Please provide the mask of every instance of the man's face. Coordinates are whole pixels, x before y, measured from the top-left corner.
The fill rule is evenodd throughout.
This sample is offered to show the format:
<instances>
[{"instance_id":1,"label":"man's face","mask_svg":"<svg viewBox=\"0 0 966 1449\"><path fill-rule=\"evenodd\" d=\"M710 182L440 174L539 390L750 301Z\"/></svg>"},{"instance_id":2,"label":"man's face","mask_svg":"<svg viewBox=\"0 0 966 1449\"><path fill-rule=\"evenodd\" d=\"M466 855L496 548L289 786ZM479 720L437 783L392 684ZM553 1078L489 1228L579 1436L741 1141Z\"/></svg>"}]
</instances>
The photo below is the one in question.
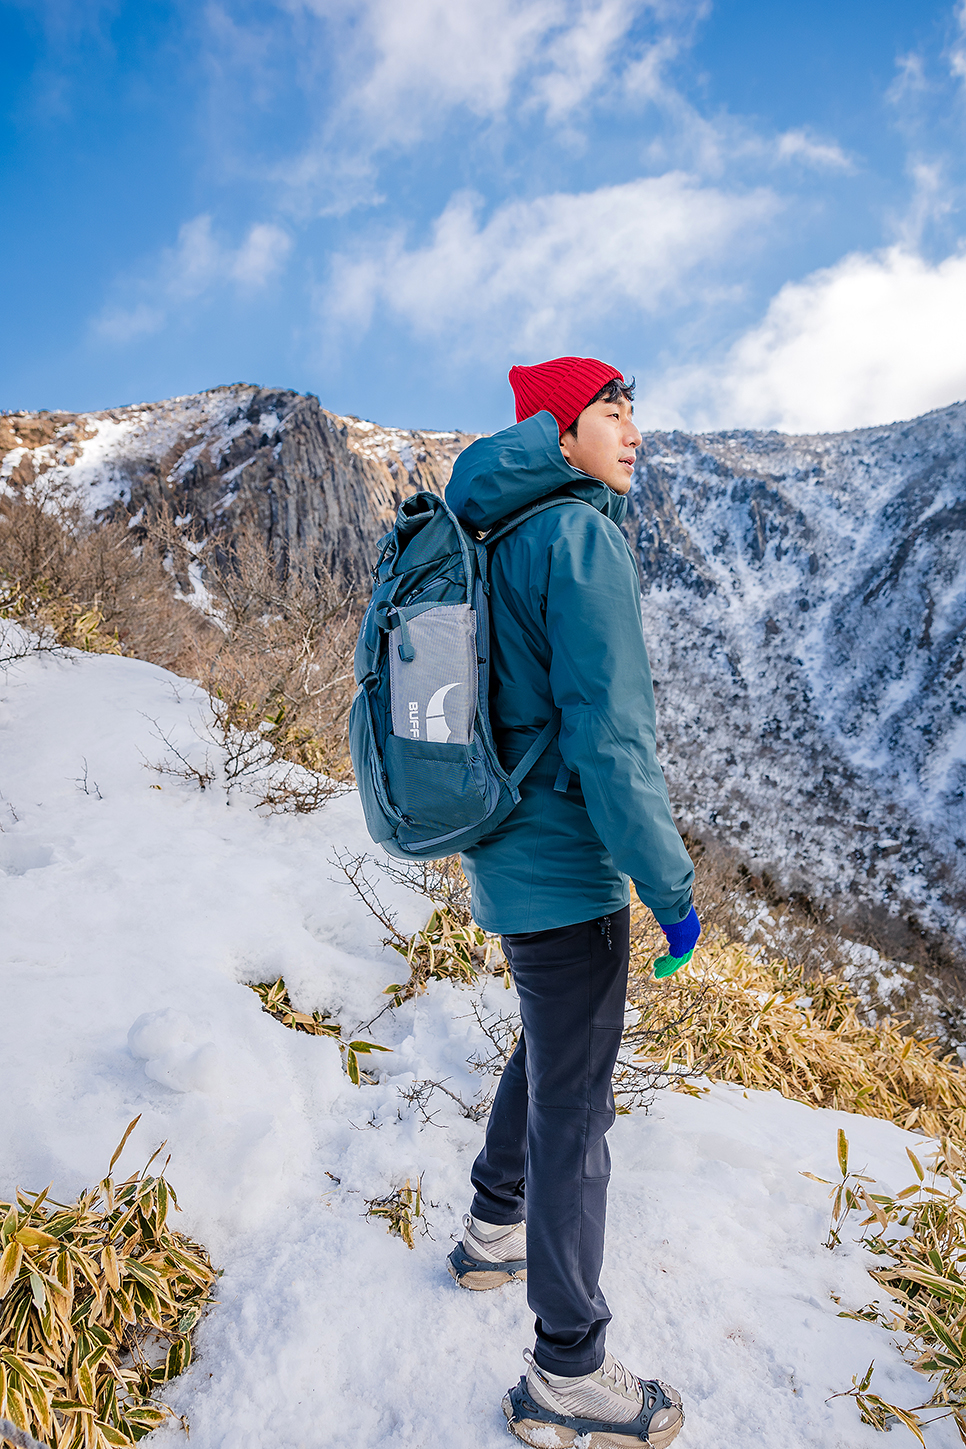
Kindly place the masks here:
<instances>
[{"instance_id":1,"label":"man's face","mask_svg":"<svg viewBox=\"0 0 966 1449\"><path fill-rule=\"evenodd\" d=\"M562 435L560 445L564 456L572 466L604 483L615 493L624 494L628 493L637 450L643 439L633 420L633 405L624 398L614 402L596 401L582 411L577 420L577 437L570 430Z\"/></svg>"}]
</instances>

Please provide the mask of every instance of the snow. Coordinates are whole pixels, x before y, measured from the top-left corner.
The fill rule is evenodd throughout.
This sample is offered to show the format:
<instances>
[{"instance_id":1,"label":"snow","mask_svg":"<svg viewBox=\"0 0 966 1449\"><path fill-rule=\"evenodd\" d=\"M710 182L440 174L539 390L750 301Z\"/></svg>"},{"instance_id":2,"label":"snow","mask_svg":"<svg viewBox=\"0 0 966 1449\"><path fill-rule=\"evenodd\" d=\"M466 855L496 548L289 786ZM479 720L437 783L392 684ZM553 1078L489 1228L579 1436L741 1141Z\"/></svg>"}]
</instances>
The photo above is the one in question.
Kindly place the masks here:
<instances>
[{"instance_id":1,"label":"snow","mask_svg":"<svg viewBox=\"0 0 966 1449\"><path fill-rule=\"evenodd\" d=\"M0 493L8 491L8 481L12 474L29 450L24 446L18 446L8 451L0 460Z\"/></svg>"},{"instance_id":2,"label":"snow","mask_svg":"<svg viewBox=\"0 0 966 1449\"><path fill-rule=\"evenodd\" d=\"M962 546L966 404L956 404L911 421L839 434L800 436L750 432L647 434L632 488L645 586L644 618L656 682L660 753L682 825L729 847L757 874L767 871L782 887L825 898L837 915L914 915L924 928L966 942L962 824L966 769L966 714L962 646L966 604L966 551ZM17 468L70 488L95 515L122 499L133 509L165 499L222 530L243 513L277 485L307 536L331 528L317 505L333 459L315 436L317 416L299 395L236 384L193 395L65 418L48 444L27 447L20 436L0 463L0 492ZM321 411L337 453L380 516L389 517L402 487L441 485L467 434L406 430ZM874 834L883 830L901 843L885 857L875 847Z\"/></svg>"},{"instance_id":3,"label":"snow","mask_svg":"<svg viewBox=\"0 0 966 1449\"><path fill-rule=\"evenodd\" d=\"M217 465L235 439L252 428L246 413L258 391L254 386L236 385L212 389L205 393L175 397L158 404L134 405L100 413L78 415L48 443L29 450L37 472L45 472L49 484L69 486L90 514L96 515L119 500L129 501L131 490L131 471L138 461L168 459L166 482L180 482L205 451ZM0 463L0 483L7 477L28 449L12 449ZM281 425L275 412L262 412L258 423L263 432L276 433ZM199 439L185 448L189 438Z\"/></svg>"},{"instance_id":4,"label":"snow","mask_svg":"<svg viewBox=\"0 0 966 1449\"><path fill-rule=\"evenodd\" d=\"M6 1027L0 1117L0 1193L48 1184L61 1199L100 1177L127 1122L142 1114L120 1166L133 1170L165 1139L185 1230L203 1241L224 1271L215 1305L198 1331L193 1367L168 1389L167 1400L190 1419L192 1449L448 1449L506 1444L500 1398L520 1374L533 1329L522 1286L475 1294L457 1289L444 1262L468 1204L468 1172L484 1130L437 1092L428 1123L400 1095L416 1081L442 1081L469 1103L493 1085L467 1062L488 1047L471 1009L510 1012L514 998L495 977L480 991L435 982L419 1000L389 1012L383 992L402 965L333 863L336 852L368 849L356 796L344 796L310 817L262 816L250 795L198 789L147 768L164 756L163 733L192 760L218 756L206 734L207 702L199 688L142 661L79 654L65 659L31 657L0 678L0 966ZM865 1271L873 1259L846 1234L842 1249L827 1251L828 1191L800 1174L834 1177L836 1127L848 1133L853 1166L897 1191L911 1179L904 1148L924 1141L885 1122L814 1109L767 1094L716 1084L701 1098L665 1092L649 1112L620 1116L610 1136L614 1162L604 1285L614 1317L608 1346L638 1371L681 1388L688 1415L681 1448L861 1449L881 1442L848 1399L827 1400L876 1359L873 1390L904 1405L920 1404L929 1391L880 1329L836 1316L883 1295ZM283 1029L244 984L284 976L297 1008L330 1011L345 1027L393 1049L375 1059L379 1082L355 1088L345 1076L336 1042ZM421 1176L427 1229L412 1252L365 1214L365 1201ZM385 881L379 891L408 932L428 914L425 903ZM159 1447L185 1444L174 1421L153 1435ZM935 1449L958 1442L946 1423L929 1431Z\"/></svg>"},{"instance_id":5,"label":"snow","mask_svg":"<svg viewBox=\"0 0 966 1449\"><path fill-rule=\"evenodd\" d=\"M334 421L346 430L350 448L363 458L373 458L385 462L397 456L408 473L412 474L416 466L416 457L413 450L414 443L421 449L426 442L437 442L452 445L458 441L460 435L454 432L412 431L387 427L349 415L332 415ZM442 455L436 450L434 455L438 458Z\"/></svg>"}]
</instances>

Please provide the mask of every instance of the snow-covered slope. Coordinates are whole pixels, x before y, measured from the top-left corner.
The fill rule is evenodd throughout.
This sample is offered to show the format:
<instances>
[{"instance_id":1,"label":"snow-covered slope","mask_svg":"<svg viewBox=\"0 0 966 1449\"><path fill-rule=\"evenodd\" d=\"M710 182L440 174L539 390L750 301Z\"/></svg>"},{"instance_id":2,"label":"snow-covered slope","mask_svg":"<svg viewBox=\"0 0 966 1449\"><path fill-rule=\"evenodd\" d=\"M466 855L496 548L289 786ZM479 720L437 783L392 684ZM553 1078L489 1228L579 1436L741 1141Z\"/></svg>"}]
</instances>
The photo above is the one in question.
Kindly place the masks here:
<instances>
[{"instance_id":1,"label":"snow-covered slope","mask_svg":"<svg viewBox=\"0 0 966 1449\"><path fill-rule=\"evenodd\" d=\"M367 848L356 796L346 796L314 816L260 818L247 797L197 789L144 767L165 757L164 735L190 758L218 752L204 736L207 700L195 687L141 661L85 655L63 659L30 658L0 678L0 994L3 1005L3 1090L0 1094L0 1195L50 1182L60 1198L99 1178L127 1121L143 1114L120 1165L135 1168L166 1138L183 1213L178 1225L205 1241L223 1272L216 1305L199 1330L197 1360L167 1397L191 1422L192 1449L486 1449L506 1443L499 1399L520 1373L532 1326L520 1285L477 1295L456 1289L443 1264L467 1202L467 1174L484 1129L437 1092L428 1123L401 1096L416 1081L443 1081L468 1102L489 1084L467 1062L490 1048L470 1010L478 993L437 982L419 999L380 1017L370 1036L388 1047L377 1085L352 1086L333 1042L290 1032L263 1012L245 983L284 976L299 1008L330 1010L352 1032L384 1007L383 987L399 978L400 961L332 863L335 852ZM855 1244L828 1253L826 1190L799 1174L834 1175L835 1127L845 1125L854 1162L895 1191L910 1178L904 1146L923 1142L888 1123L812 1109L772 1095L716 1086L705 1098L661 1095L651 1113L620 1116L611 1136L615 1161L604 1284L614 1315L610 1346L637 1368L680 1386L688 1411L681 1449L860 1449L881 1443L848 1400L827 1400L876 1358L875 1389L901 1404L921 1403L925 1387L881 1330L836 1315L880 1295ZM364 1215L365 1201L422 1174L427 1230L412 1252ZM381 891L411 930L427 908L388 882ZM510 1011L513 998L495 978L484 989L483 1010ZM958 1442L946 1424L931 1431L934 1449ZM152 1442L184 1444L172 1422Z\"/></svg>"},{"instance_id":2,"label":"snow-covered slope","mask_svg":"<svg viewBox=\"0 0 966 1449\"><path fill-rule=\"evenodd\" d=\"M966 406L960 403L908 423L813 438L754 433L648 435L634 486L635 524L645 590L645 611L672 794L691 825L718 836L811 895L861 906L880 902L966 937Z\"/></svg>"}]
</instances>

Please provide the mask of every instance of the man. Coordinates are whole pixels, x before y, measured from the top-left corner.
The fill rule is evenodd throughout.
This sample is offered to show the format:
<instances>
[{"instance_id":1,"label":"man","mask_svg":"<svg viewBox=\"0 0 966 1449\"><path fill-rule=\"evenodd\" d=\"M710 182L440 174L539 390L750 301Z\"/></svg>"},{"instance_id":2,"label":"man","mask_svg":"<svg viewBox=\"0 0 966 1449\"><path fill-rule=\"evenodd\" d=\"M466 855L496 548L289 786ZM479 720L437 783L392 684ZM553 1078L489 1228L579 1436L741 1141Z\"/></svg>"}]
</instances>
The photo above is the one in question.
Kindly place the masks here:
<instances>
[{"instance_id":1,"label":"man","mask_svg":"<svg viewBox=\"0 0 966 1449\"><path fill-rule=\"evenodd\" d=\"M510 371L518 425L474 443L458 457L445 497L464 525L480 533L540 500L565 494L571 501L536 513L490 550L491 721L502 764L511 769L559 707L560 733L523 782L520 802L500 827L462 855L478 924L501 935L521 1004L522 1034L501 1079L472 1179L475 1192L463 1240L449 1260L460 1286L483 1289L526 1276L537 1337L526 1376L503 1400L510 1429L528 1444L571 1444L576 1434L589 1434L588 1449L669 1444L683 1424L680 1395L655 1380L642 1381L604 1350L609 1314L599 1283L610 1160L605 1135L615 1116L611 1079L623 1027L629 947L629 878L663 927L673 956L686 955L701 931L692 904L693 869L671 815L665 782L655 755L654 701L642 627L637 567L620 528L640 437L633 420L633 388L616 369L594 359L562 358Z\"/></svg>"}]
</instances>

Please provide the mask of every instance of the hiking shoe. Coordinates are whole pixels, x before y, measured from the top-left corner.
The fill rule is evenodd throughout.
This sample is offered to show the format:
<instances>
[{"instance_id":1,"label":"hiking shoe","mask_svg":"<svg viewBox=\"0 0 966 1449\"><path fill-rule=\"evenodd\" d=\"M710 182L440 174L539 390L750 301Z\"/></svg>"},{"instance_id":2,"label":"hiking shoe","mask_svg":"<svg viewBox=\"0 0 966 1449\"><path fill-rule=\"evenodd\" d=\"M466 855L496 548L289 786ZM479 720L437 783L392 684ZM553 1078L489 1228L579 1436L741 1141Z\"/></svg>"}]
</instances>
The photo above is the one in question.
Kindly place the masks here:
<instances>
[{"instance_id":1,"label":"hiking shoe","mask_svg":"<svg viewBox=\"0 0 966 1449\"><path fill-rule=\"evenodd\" d=\"M684 1425L681 1394L660 1381L638 1379L607 1352L602 1367L592 1374L572 1378L551 1375L537 1366L531 1354L527 1351L528 1372L502 1401L510 1432L526 1443L542 1449L568 1449L580 1437L580 1449L640 1449L643 1444L655 1449L666 1449Z\"/></svg>"},{"instance_id":2,"label":"hiking shoe","mask_svg":"<svg viewBox=\"0 0 966 1449\"><path fill-rule=\"evenodd\" d=\"M467 1214L463 1220L465 1230L462 1242L447 1257L449 1271L459 1285L466 1289L483 1290L499 1286L509 1281L526 1279L526 1243L525 1222L505 1226L488 1224Z\"/></svg>"}]
</instances>

